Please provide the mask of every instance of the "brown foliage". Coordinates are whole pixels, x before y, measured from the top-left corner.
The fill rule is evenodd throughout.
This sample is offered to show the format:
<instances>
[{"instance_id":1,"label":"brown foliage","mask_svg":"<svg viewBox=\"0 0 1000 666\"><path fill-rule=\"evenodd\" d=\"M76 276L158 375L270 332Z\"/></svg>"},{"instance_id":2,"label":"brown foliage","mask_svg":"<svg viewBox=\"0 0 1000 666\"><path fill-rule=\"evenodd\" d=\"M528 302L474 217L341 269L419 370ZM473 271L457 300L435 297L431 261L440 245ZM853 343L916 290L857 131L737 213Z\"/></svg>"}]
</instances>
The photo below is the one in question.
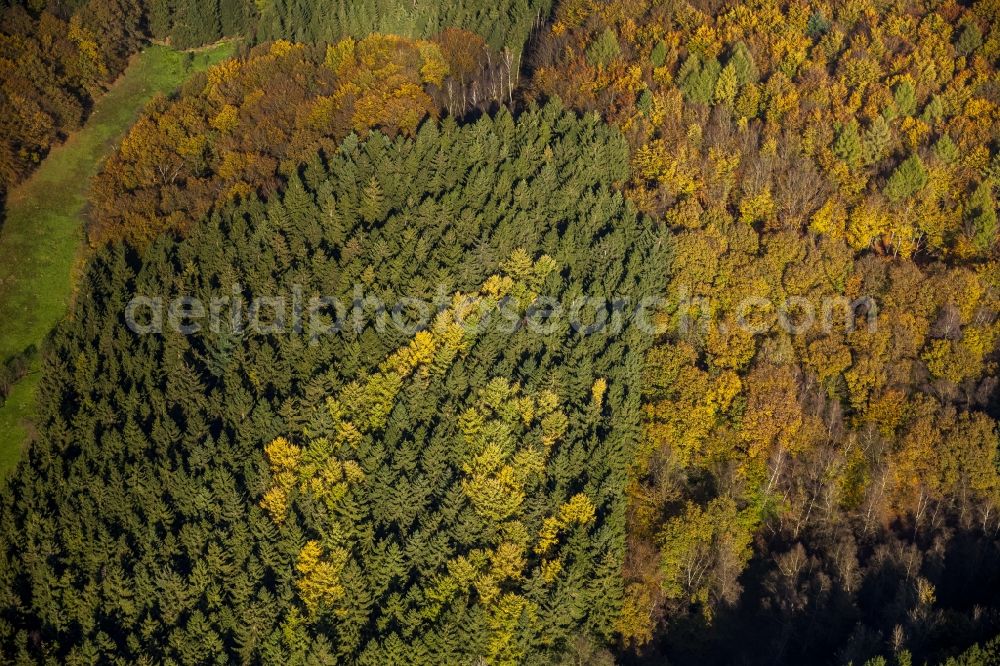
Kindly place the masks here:
<instances>
[{"instance_id":1,"label":"brown foliage","mask_svg":"<svg viewBox=\"0 0 1000 666\"><path fill-rule=\"evenodd\" d=\"M124 68L127 58L139 44L138 28L141 11L137 3L126 0L89 0L70 17L60 16L46 9L34 16L20 4L5 6L0 13L0 118L0 191L17 184L32 171L51 148L80 126L93 100Z\"/></svg>"},{"instance_id":2,"label":"brown foliage","mask_svg":"<svg viewBox=\"0 0 1000 666\"><path fill-rule=\"evenodd\" d=\"M124 239L142 245L166 230L183 231L220 202L252 195L268 197L282 184L284 174L319 151L333 151L343 138L353 132L363 135L374 128L392 136L398 133L413 136L422 121L440 115L441 87L457 76L475 80L487 52L480 38L451 29L442 35L441 44L376 34L356 42L349 38L326 47L280 42L257 47L245 57L223 63L189 82L177 100L154 99L93 183L93 222L89 233L92 244Z\"/></svg>"}]
</instances>

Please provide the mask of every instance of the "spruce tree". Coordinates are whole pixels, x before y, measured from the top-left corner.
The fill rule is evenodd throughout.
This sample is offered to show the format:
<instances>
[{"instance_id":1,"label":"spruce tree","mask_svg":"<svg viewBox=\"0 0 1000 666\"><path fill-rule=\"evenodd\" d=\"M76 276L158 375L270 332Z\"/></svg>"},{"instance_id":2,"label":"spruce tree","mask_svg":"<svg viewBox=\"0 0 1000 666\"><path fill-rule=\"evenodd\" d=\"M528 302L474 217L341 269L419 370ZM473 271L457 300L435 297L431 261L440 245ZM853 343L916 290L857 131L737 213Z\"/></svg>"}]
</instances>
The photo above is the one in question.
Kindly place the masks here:
<instances>
[{"instance_id":1,"label":"spruce tree","mask_svg":"<svg viewBox=\"0 0 1000 666\"><path fill-rule=\"evenodd\" d=\"M898 203L912 196L927 184L929 176L927 171L918 155L913 154L899 165L890 176L884 190L885 195L893 202Z\"/></svg>"}]
</instances>

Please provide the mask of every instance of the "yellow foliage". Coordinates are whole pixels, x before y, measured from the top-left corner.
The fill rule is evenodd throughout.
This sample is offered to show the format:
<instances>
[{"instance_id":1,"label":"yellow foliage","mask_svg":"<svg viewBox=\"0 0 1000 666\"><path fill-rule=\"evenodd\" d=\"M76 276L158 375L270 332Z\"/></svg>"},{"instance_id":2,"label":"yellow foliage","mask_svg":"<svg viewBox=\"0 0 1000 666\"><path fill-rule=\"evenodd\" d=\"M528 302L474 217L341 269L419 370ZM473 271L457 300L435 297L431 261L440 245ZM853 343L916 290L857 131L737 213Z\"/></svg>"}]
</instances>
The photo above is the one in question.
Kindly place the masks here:
<instances>
[{"instance_id":1,"label":"yellow foliage","mask_svg":"<svg viewBox=\"0 0 1000 666\"><path fill-rule=\"evenodd\" d=\"M222 132L228 132L237 126L238 122L238 109L234 106L229 104L225 104L216 116L213 117L210 122L211 126Z\"/></svg>"},{"instance_id":2,"label":"yellow foliage","mask_svg":"<svg viewBox=\"0 0 1000 666\"><path fill-rule=\"evenodd\" d=\"M550 560L542 560L540 567L541 568L542 580L547 583L555 581L562 569L562 565L560 560L558 558Z\"/></svg>"},{"instance_id":3,"label":"yellow foliage","mask_svg":"<svg viewBox=\"0 0 1000 666\"><path fill-rule=\"evenodd\" d=\"M334 603L343 596L344 589L340 581L340 574L347 560L347 553L341 549L336 549L328 553L324 559L323 547L315 540L306 543L299 553L296 566L299 577L295 583L301 599L311 616L316 614L322 607Z\"/></svg>"},{"instance_id":4,"label":"yellow foliage","mask_svg":"<svg viewBox=\"0 0 1000 666\"><path fill-rule=\"evenodd\" d=\"M564 413L560 412L556 412L542 416L541 423L542 434L541 443L547 448L551 447L556 442L563 437L568 427L568 419Z\"/></svg>"},{"instance_id":5,"label":"yellow foliage","mask_svg":"<svg viewBox=\"0 0 1000 666\"><path fill-rule=\"evenodd\" d=\"M855 410L864 413L867 409L867 405L871 395L874 391L883 387L886 381L884 366L870 358L863 358L856 361L852 367L845 374L845 378L848 388L850 401Z\"/></svg>"},{"instance_id":6,"label":"yellow foliage","mask_svg":"<svg viewBox=\"0 0 1000 666\"><path fill-rule=\"evenodd\" d=\"M341 97L340 93L345 89L342 86L335 95L317 97L312 104L307 117L309 123L312 127L320 129L331 125L334 119L336 112L340 110L340 106L339 101Z\"/></svg>"},{"instance_id":7,"label":"yellow foliage","mask_svg":"<svg viewBox=\"0 0 1000 666\"><path fill-rule=\"evenodd\" d=\"M301 456L301 449L289 442L283 437L278 437L269 444L265 446L265 452L272 468L279 472L284 471L294 471L298 466Z\"/></svg>"},{"instance_id":8,"label":"yellow foliage","mask_svg":"<svg viewBox=\"0 0 1000 666\"><path fill-rule=\"evenodd\" d=\"M749 445L749 456L757 458L766 458L775 446L789 449L803 421L803 415L798 396L798 386L790 369L785 366L761 366L753 370L747 377L747 404L740 433L741 439Z\"/></svg>"},{"instance_id":9,"label":"yellow foliage","mask_svg":"<svg viewBox=\"0 0 1000 666\"><path fill-rule=\"evenodd\" d=\"M420 70L422 81L425 83L430 83L437 86L442 86L445 78L450 73L448 65L438 45L432 42L420 41L417 44L423 63Z\"/></svg>"},{"instance_id":10,"label":"yellow foliage","mask_svg":"<svg viewBox=\"0 0 1000 666\"><path fill-rule=\"evenodd\" d=\"M867 419L878 426L881 432L886 436L891 436L899 426L904 417L907 400L906 394L898 390L889 390L870 402L866 414Z\"/></svg>"},{"instance_id":11,"label":"yellow foliage","mask_svg":"<svg viewBox=\"0 0 1000 666\"><path fill-rule=\"evenodd\" d=\"M97 43L97 37L87 28L83 24L80 13L76 13L70 18L67 38L76 44L81 63L89 72L95 80L103 80L108 78L108 70L101 53L101 49Z\"/></svg>"},{"instance_id":12,"label":"yellow foliage","mask_svg":"<svg viewBox=\"0 0 1000 666\"><path fill-rule=\"evenodd\" d=\"M186 136L182 138L176 147L178 154L186 158L199 159L203 154L209 143L208 137L203 135L194 135L192 136Z\"/></svg>"},{"instance_id":13,"label":"yellow foliage","mask_svg":"<svg viewBox=\"0 0 1000 666\"><path fill-rule=\"evenodd\" d=\"M242 182L237 182L230 186L225 192L224 197L228 202L239 198L247 198L253 192L253 188L248 183Z\"/></svg>"},{"instance_id":14,"label":"yellow foliage","mask_svg":"<svg viewBox=\"0 0 1000 666\"><path fill-rule=\"evenodd\" d=\"M498 522L509 518L519 509L525 498L522 486L517 479L517 475L511 466L502 464L503 457L502 452L496 444L491 443L474 459L462 467L469 477L462 481L463 490L472 503L477 513L493 521Z\"/></svg>"},{"instance_id":15,"label":"yellow foliage","mask_svg":"<svg viewBox=\"0 0 1000 666\"><path fill-rule=\"evenodd\" d=\"M713 596L731 597L733 580L724 575L717 578L711 575L712 570L721 565L726 567L728 576L737 577L750 557L753 522L750 517L740 512L731 498L720 497L710 501L705 508L689 502L683 514L676 516L668 521L659 535L660 551L660 587L667 599L686 599L702 605L705 612L710 613L709 601Z\"/></svg>"},{"instance_id":16,"label":"yellow foliage","mask_svg":"<svg viewBox=\"0 0 1000 666\"><path fill-rule=\"evenodd\" d=\"M664 141L655 141L639 147L633 159L633 165L639 177L644 179L658 182L675 195L691 195L699 188L695 157L685 143L677 149L670 148Z\"/></svg>"},{"instance_id":17,"label":"yellow foliage","mask_svg":"<svg viewBox=\"0 0 1000 666\"><path fill-rule=\"evenodd\" d=\"M526 560L524 550L520 545L503 541L491 555L491 573L497 581L516 580L522 577L522 572L526 565Z\"/></svg>"},{"instance_id":18,"label":"yellow foliage","mask_svg":"<svg viewBox=\"0 0 1000 666\"><path fill-rule=\"evenodd\" d=\"M962 162L962 166L971 172L975 173L979 173L986 169L989 164L991 158L989 149L983 145L976 145L963 155Z\"/></svg>"},{"instance_id":19,"label":"yellow foliage","mask_svg":"<svg viewBox=\"0 0 1000 666\"><path fill-rule=\"evenodd\" d=\"M1000 329L996 323L991 326L968 326L963 329L961 342L964 347L969 350L971 356L977 359L982 359L996 349L998 341L1000 337Z\"/></svg>"},{"instance_id":20,"label":"yellow foliage","mask_svg":"<svg viewBox=\"0 0 1000 666\"><path fill-rule=\"evenodd\" d=\"M901 123L900 130L907 139L907 143L911 150L915 150L925 142L930 133L931 128L926 122L914 117L905 117Z\"/></svg>"},{"instance_id":21,"label":"yellow foliage","mask_svg":"<svg viewBox=\"0 0 1000 666\"><path fill-rule=\"evenodd\" d=\"M714 386L707 398L707 402L715 410L719 412L723 412L727 411L742 390L743 386L739 375L735 372L727 370L723 372L715 379Z\"/></svg>"},{"instance_id":22,"label":"yellow foliage","mask_svg":"<svg viewBox=\"0 0 1000 666\"><path fill-rule=\"evenodd\" d=\"M591 389L592 397L592 405L595 411L599 411L602 409L604 397L607 389L607 380L599 376L594 382Z\"/></svg>"},{"instance_id":23,"label":"yellow foliage","mask_svg":"<svg viewBox=\"0 0 1000 666\"><path fill-rule=\"evenodd\" d=\"M538 554L544 554L553 546L557 543L558 535L562 525L559 517L546 517L539 534L539 538L534 550Z\"/></svg>"},{"instance_id":24,"label":"yellow foliage","mask_svg":"<svg viewBox=\"0 0 1000 666\"><path fill-rule=\"evenodd\" d=\"M744 118L753 118L757 116L760 110L761 100L761 91L759 85L753 83L749 83L743 87L736 99L734 110L737 116Z\"/></svg>"},{"instance_id":25,"label":"yellow foliage","mask_svg":"<svg viewBox=\"0 0 1000 666\"><path fill-rule=\"evenodd\" d=\"M551 516L546 518L540 531L538 541L534 549L537 554L544 555L558 542L559 534L571 527L586 525L594 521L595 515L595 509L589 498L584 494L580 493L574 496L560 507L558 516Z\"/></svg>"},{"instance_id":26,"label":"yellow foliage","mask_svg":"<svg viewBox=\"0 0 1000 666\"><path fill-rule=\"evenodd\" d=\"M355 49L356 43L350 36L339 41L334 44L328 45L325 58L325 66L339 75L342 68L353 66L355 58Z\"/></svg>"},{"instance_id":27,"label":"yellow foliage","mask_svg":"<svg viewBox=\"0 0 1000 666\"><path fill-rule=\"evenodd\" d=\"M856 250L862 250L870 247L872 243L891 231L893 222L888 212L885 208L867 204L863 204L854 208L850 214L847 230L847 239L850 246Z\"/></svg>"},{"instance_id":28,"label":"yellow foliage","mask_svg":"<svg viewBox=\"0 0 1000 666\"><path fill-rule=\"evenodd\" d=\"M290 53L297 46L286 40L277 40L270 46L270 54L278 57L282 57Z\"/></svg>"},{"instance_id":29,"label":"yellow foliage","mask_svg":"<svg viewBox=\"0 0 1000 666\"><path fill-rule=\"evenodd\" d=\"M776 207L769 187L764 189L757 193L752 195L748 195L742 198L739 205L740 217L741 221L748 223L752 223L767 220L774 216Z\"/></svg>"},{"instance_id":30,"label":"yellow foliage","mask_svg":"<svg viewBox=\"0 0 1000 666\"><path fill-rule=\"evenodd\" d=\"M691 40L688 44L688 48L691 52L700 54L706 59L717 58L722 49L721 41L717 32L709 23L702 23L697 29Z\"/></svg>"},{"instance_id":31,"label":"yellow foliage","mask_svg":"<svg viewBox=\"0 0 1000 666\"><path fill-rule=\"evenodd\" d=\"M401 378L405 378L419 366L426 365L433 361L437 348L437 342L434 335L429 331L423 330L418 332L407 346L397 351L384 362L382 366L384 370L390 370L398 374Z\"/></svg>"},{"instance_id":32,"label":"yellow foliage","mask_svg":"<svg viewBox=\"0 0 1000 666\"><path fill-rule=\"evenodd\" d=\"M276 486L268 490L261 501L260 506L268 511L273 521L279 525L283 523L285 519L288 505L288 499L286 491L282 487Z\"/></svg>"},{"instance_id":33,"label":"yellow foliage","mask_svg":"<svg viewBox=\"0 0 1000 666\"><path fill-rule=\"evenodd\" d=\"M753 334L745 327L730 319L718 324L711 326L707 341L707 348L712 357L713 363L720 368L739 370L746 368L756 352L756 343Z\"/></svg>"},{"instance_id":34,"label":"yellow foliage","mask_svg":"<svg viewBox=\"0 0 1000 666\"><path fill-rule=\"evenodd\" d=\"M526 614L530 617L535 615L533 608L523 597L510 593L505 593L491 609L486 621L491 633L487 648L488 652L487 657L490 662L505 665L512 665L523 662L523 652L519 647L519 643L515 640L517 629L521 622L522 615Z\"/></svg>"},{"instance_id":35,"label":"yellow foliage","mask_svg":"<svg viewBox=\"0 0 1000 666\"><path fill-rule=\"evenodd\" d=\"M835 239L843 239L846 235L847 213L843 206L837 198L830 198L814 214L810 223L810 228L813 232L829 236Z\"/></svg>"},{"instance_id":36,"label":"yellow foliage","mask_svg":"<svg viewBox=\"0 0 1000 666\"><path fill-rule=\"evenodd\" d=\"M852 358L850 348L841 341L831 336L826 336L809 343L807 358L808 362L816 372L821 382L834 377L844 372L851 366Z\"/></svg>"},{"instance_id":37,"label":"yellow foliage","mask_svg":"<svg viewBox=\"0 0 1000 666\"><path fill-rule=\"evenodd\" d=\"M962 382L965 378L978 376L982 371L982 357L976 352L985 347L982 340L977 333L971 333L970 338L976 348L971 347L963 341L932 340L926 348L922 355L932 376L957 384Z\"/></svg>"},{"instance_id":38,"label":"yellow foliage","mask_svg":"<svg viewBox=\"0 0 1000 666\"><path fill-rule=\"evenodd\" d=\"M252 157L246 154L232 151L224 151L222 161L217 170L219 177L226 181L230 181L235 180L245 173L246 169L252 162Z\"/></svg>"},{"instance_id":39,"label":"yellow foliage","mask_svg":"<svg viewBox=\"0 0 1000 666\"><path fill-rule=\"evenodd\" d=\"M641 646L652 641L655 624L653 619L654 615L655 601L648 585L637 583L631 583L627 588L621 611L615 625L615 630L626 642L633 641Z\"/></svg>"},{"instance_id":40,"label":"yellow foliage","mask_svg":"<svg viewBox=\"0 0 1000 666\"><path fill-rule=\"evenodd\" d=\"M595 516L595 509L588 496L582 493L573 496L569 501L560 507L560 511L561 523L564 529L569 526L574 524L579 525L585 525L593 521Z\"/></svg>"}]
</instances>

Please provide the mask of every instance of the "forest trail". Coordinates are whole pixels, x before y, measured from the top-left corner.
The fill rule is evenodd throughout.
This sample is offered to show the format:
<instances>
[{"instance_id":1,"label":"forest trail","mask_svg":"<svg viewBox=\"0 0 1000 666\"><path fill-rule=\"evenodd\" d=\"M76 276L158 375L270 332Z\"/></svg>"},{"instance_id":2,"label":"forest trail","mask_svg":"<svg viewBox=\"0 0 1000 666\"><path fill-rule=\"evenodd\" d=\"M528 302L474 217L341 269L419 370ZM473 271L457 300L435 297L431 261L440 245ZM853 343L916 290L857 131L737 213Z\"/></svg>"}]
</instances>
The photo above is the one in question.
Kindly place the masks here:
<instances>
[{"instance_id":1,"label":"forest trail","mask_svg":"<svg viewBox=\"0 0 1000 666\"><path fill-rule=\"evenodd\" d=\"M175 90L190 74L205 69L231 55L235 44L223 41L210 48L188 53L153 44L134 56L125 72L96 103L84 127L50 152L33 176L9 193L6 215L0 235L0 360L5 360L35 344L37 348L63 315L73 292L74 273L82 262L83 218L90 182L106 154L134 122L143 107L157 93ZM26 423L33 411L40 368L36 357L27 376L17 383L0 409L0 478L16 464L26 435Z\"/></svg>"}]
</instances>

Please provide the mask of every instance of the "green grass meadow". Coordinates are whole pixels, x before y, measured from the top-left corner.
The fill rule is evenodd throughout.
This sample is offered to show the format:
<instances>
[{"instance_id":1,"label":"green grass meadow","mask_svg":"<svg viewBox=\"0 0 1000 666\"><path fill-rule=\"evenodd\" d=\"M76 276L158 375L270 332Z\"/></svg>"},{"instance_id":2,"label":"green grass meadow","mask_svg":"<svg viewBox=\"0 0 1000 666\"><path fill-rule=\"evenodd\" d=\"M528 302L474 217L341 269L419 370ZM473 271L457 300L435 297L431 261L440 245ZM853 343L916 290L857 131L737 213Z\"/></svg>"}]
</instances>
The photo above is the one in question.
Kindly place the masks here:
<instances>
[{"instance_id":1,"label":"green grass meadow","mask_svg":"<svg viewBox=\"0 0 1000 666\"><path fill-rule=\"evenodd\" d=\"M90 182L105 156L133 123L154 93L174 91L190 74L208 67L232 55L234 44L223 43L188 54L154 44L136 56L120 79L97 102L84 127L51 151L31 178L8 194L6 215L0 235L0 362L34 344L39 346L65 312L73 293L73 274L84 255L84 211ZM40 374L37 357L28 375L15 386L0 410L0 477L6 475L19 459L34 408L34 398Z\"/></svg>"}]
</instances>

